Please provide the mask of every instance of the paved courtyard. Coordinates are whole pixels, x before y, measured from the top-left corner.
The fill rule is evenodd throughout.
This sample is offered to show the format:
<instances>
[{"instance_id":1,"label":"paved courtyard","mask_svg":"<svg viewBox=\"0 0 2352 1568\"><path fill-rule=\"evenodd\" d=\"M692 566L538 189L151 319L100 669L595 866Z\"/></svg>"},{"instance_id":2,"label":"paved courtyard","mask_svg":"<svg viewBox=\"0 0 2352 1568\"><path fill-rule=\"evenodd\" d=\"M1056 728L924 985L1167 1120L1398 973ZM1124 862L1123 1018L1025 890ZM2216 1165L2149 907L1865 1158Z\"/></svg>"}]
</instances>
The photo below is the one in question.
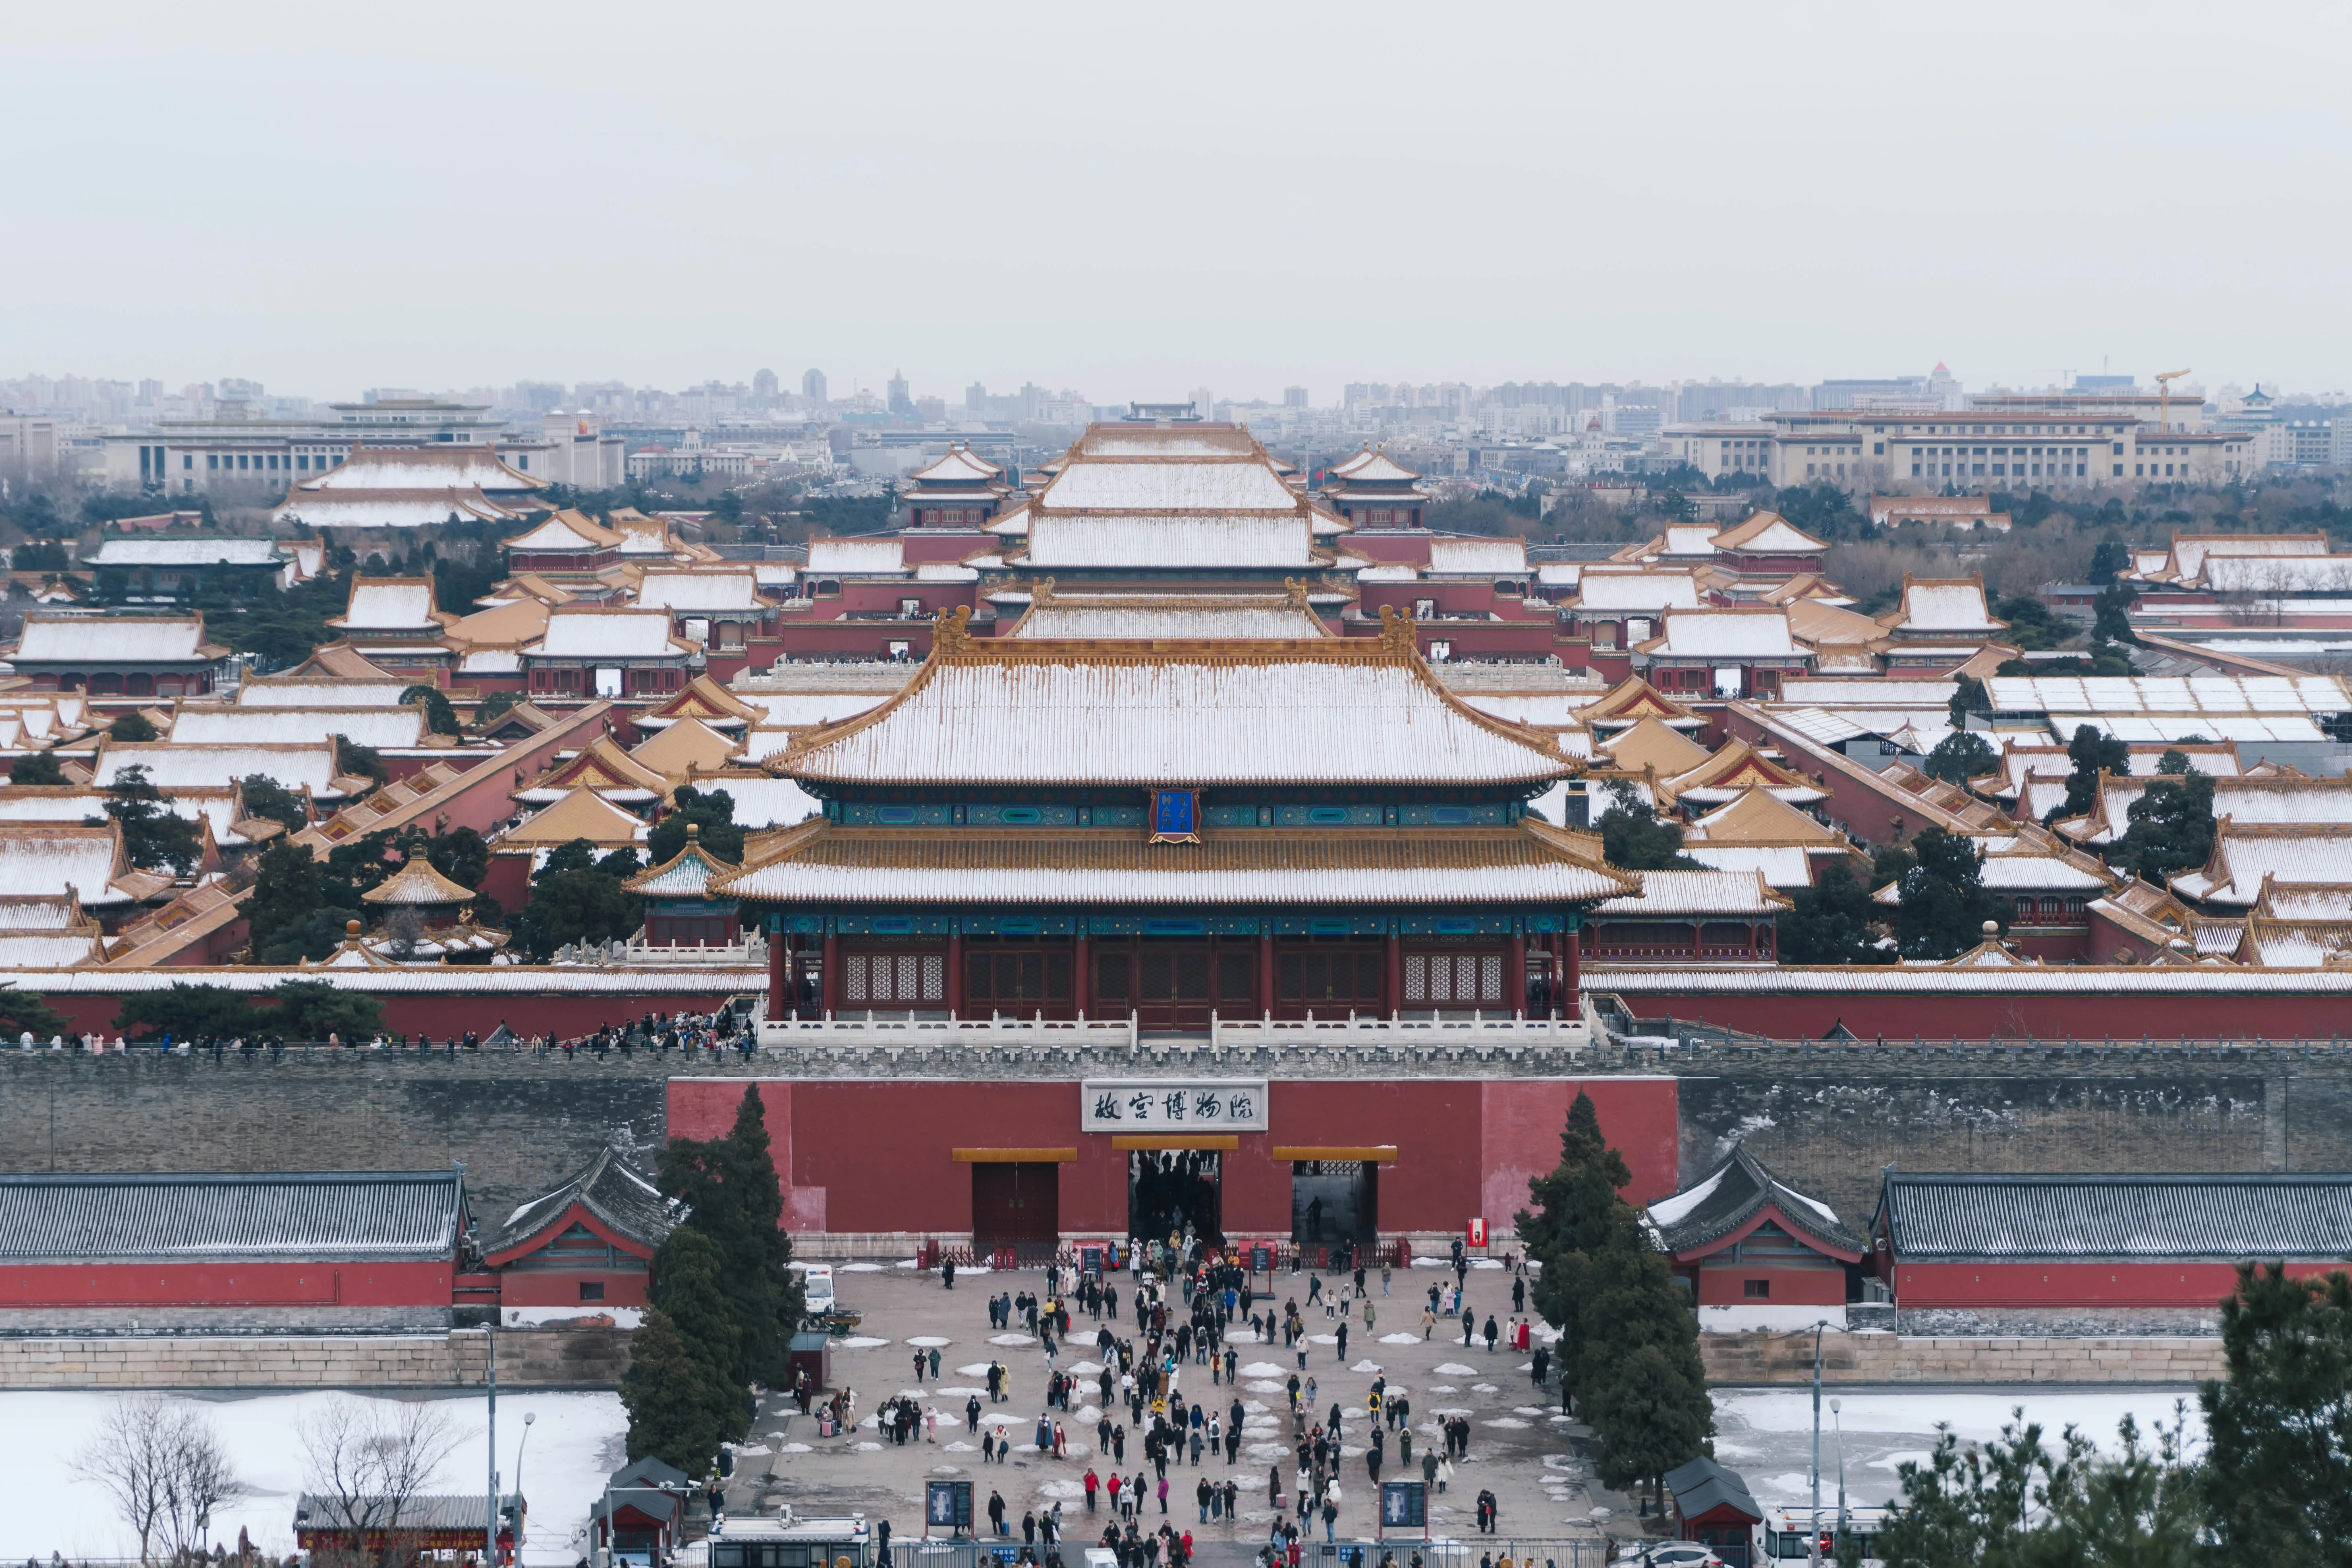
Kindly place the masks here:
<instances>
[{"instance_id":1,"label":"paved courtyard","mask_svg":"<svg viewBox=\"0 0 2352 1568\"><path fill-rule=\"evenodd\" d=\"M788 1502L802 1512L862 1512L891 1521L897 1541L921 1535L923 1482L932 1478L972 1479L982 1527L990 1489L1003 1493L1010 1520L1062 1505L1066 1545L1092 1543L1110 1516L1087 1520L1081 1479L1090 1465L1107 1480L1111 1467L1094 1452L1099 1412L1090 1398L1062 1415L1069 1457L1039 1455L1033 1443L1049 1369L1034 1338L991 1330L985 1303L994 1293L1043 1293L1043 1274L960 1271L952 1292L911 1268L854 1264L835 1268L842 1301L865 1316L855 1336L835 1342L834 1384L856 1391L856 1428L828 1439L782 1395L767 1396L729 1496L732 1509ZM1446 1415L1471 1419L1469 1453L1444 1496L1431 1495L1433 1535L1475 1537L1475 1497L1484 1488L1497 1495L1501 1540L1599 1539L1596 1501L1623 1531L1625 1500L1595 1490L1579 1452L1583 1428L1559 1416L1557 1396L1532 1384L1529 1353L1462 1345L1458 1317L1449 1342L1443 1321L1425 1342L1417 1324L1428 1285L1451 1274L1418 1268L1398 1271L1384 1300L1376 1270L1367 1276L1378 1321L1368 1333L1358 1312L1341 1361L1332 1322L1310 1308L1307 1372L1316 1381L1316 1411L1341 1405L1346 1429L1338 1538L1370 1542L1376 1500L1362 1458L1367 1397L1376 1373L1411 1400L1416 1464ZM1237 1463L1203 1452L1202 1467L1171 1466L1169 1519L1206 1546L1263 1542L1273 1517L1265 1492L1269 1467L1282 1466L1287 1501L1295 1473L1284 1379L1297 1367L1297 1351L1256 1342L1244 1323L1235 1341L1247 1421ZM874 1427L875 1408L903 1393L939 1411L937 1442L889 1445ZM1510 1277L1492 1264L1469 1272L1467 1299L1480 1317L1510 1321ZM963 1407L977 1393L986 1415L1017 1444L1008 1463L984 1466ZM1200 1476L1240 1485L1240 1520L1201 1525L1193 1490ZM1059 1363L1092 1394L1094 1322L1081 1313ZM1202 1366L1184 1365L1178 1384L1185 1398L1223 1412L1233 1394ZM989 1405L984 1373L992 1359L1010 1369L1010 1401ZM1123 1471L1152 1479L1138 1432L1129 1427ZM940 1350L940 1381L913 1380L914 1350ZM1279 1275L1276 1302L1307 1297L1307 1276ZM1130 1277L1119 1274L1121 1338L1133 1335ZM1383 1479L1404 1479L1391 1436ZM1153 1500L1140 1524L1153 1530L1161 1518Z\"/></svg>"}]
</instances>

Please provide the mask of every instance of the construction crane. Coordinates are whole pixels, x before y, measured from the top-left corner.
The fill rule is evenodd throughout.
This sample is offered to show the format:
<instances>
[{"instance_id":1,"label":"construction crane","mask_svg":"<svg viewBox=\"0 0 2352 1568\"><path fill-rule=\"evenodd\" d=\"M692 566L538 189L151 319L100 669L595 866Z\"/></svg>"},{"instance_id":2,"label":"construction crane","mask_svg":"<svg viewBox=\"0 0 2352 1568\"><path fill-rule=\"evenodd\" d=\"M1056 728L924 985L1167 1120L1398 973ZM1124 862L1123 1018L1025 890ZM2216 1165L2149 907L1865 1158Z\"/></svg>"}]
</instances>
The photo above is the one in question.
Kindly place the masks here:
<instances>
[{"instance_id":1,"label":"construction crane","mask_svg":"<svg viewBox=\"0 0 2352 1568\"><path fill-rule=\"evenodd\" d=\"M2172 382L2189 375L2191 372L2188 368L2177 371L2158 374L2153 378L2158 382L2160 389L2159 426L2162 431L2168 433L2168 407Z\"/></svg>"}]
</instances>

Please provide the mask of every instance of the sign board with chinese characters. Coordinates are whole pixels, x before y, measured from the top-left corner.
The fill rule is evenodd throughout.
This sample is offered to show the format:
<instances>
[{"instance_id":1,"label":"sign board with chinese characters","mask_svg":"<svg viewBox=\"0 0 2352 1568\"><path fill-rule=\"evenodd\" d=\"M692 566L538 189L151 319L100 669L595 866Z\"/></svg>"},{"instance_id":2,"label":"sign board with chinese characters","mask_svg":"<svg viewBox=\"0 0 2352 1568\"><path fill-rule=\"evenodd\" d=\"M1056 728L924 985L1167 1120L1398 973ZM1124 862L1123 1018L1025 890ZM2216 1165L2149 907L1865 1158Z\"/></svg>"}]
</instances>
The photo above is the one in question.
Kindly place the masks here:
<instances>
[{"instance_id":1,"label":"sign board with chinese characters","mask_svg":"<svg viewBox=\"0 0 2352 1568\"><path fill-rule=\"evenodd\" d=\"M1424 1529L1427 1523L1425 1482L1389 1480L1381 1483L1380 1526L1382 1531Z\"/></svg>"},{"instance_id":2,"label":"sign board with chinese characters","mask_svg":"<svg viewBox=\"0 0 2352 1568\"><path fill-rule=\"evenodd\" d=\"M1082 1082L1082 1130L1090 1132L1133 1133L1181 1133L1205 1131L1263 1131L1267 1130L1267 1085L1265 1079L1089 1079Z\"/></svg>"}]
</instances>

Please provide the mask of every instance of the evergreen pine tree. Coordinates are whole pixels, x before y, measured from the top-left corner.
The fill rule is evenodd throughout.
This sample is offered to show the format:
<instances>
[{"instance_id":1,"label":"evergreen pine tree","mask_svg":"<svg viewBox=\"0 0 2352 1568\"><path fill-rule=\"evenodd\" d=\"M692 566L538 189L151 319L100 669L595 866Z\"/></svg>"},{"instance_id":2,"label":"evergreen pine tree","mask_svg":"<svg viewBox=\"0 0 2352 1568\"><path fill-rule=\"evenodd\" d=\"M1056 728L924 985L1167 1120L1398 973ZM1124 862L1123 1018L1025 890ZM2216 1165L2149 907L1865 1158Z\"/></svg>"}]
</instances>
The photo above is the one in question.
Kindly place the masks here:
<instances>
[{"instance_id":1,"label":"evergreen pine tree","mask_svg":"<svg viewBox=\"0 0 2352 1568\"><path fill-rule=\"evenodd\" d=\"M630 1461L651 1456L695 1478L708 1474L723 1438L714 1415L717 1401L708 1368L665 1311L653 1306L631 1338L631 1366L622 1379L621 1396L629 1417L625 1452Z\"/></svg>"},{"instance_id":2,"label":"evergreen pine tree","mask_svg":"<svg viewBox=\"0 0 2352 1568\"><path fill-rule=\"evenodd\" d=\"M2216 1562L2343 1563L2352 1556L2352 1279L2340 1269L2322 1279L2288 1279L2281 1264L2240 1264L2237 1292L2222 1304L2221 1335L2229 1378L2200 1384L2199 1396L2208 1427L2206 1497L2217 1545Z\"/></svg>"},{"instance_id":3,"label":"evergreen pine tree","mask_svg":"<svg viewBox=\"0 0 2352 1568\"><path fill-rule=\"evenodd\" d=\"M1604 1484L1622 1489L1646 1487L1654 1506L1663 1512L1663 1474L1704 1454L1714 1429L1712 1410L1702 1373L1694 1377L1691 1364L1697 1362L1695 1324L1687 1358L1660 1344L1645 1344L1613 1358L1589 1376L1583 1413L1598 1441L1594 1472ZM1689 1310L1675 1302L1675 1309L1687 1321Z\"/></svg>"}]
</instances>

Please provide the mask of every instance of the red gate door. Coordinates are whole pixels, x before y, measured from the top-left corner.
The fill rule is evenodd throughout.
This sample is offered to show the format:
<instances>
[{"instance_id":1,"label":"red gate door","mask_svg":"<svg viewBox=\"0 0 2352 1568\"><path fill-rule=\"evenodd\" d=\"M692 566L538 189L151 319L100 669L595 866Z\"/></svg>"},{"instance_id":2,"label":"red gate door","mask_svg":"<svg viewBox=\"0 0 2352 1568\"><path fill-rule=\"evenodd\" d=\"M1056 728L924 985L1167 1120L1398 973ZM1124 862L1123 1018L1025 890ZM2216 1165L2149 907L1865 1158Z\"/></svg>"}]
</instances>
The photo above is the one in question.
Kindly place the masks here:
<instances>
[{"instance_id":1,"label":"red gate door","mask_svg":"<svg viewBox=\"0 0 2352 1568\"><path fill-rule=\"evenodd\" d=\"M974 1253L978 1257L999 1247L1037 1242L1051 1243L1058 1239L1058 1164L1050 1163L974 1163L971 1167L972 1181Z\"/></svg>"}]
</instances>

